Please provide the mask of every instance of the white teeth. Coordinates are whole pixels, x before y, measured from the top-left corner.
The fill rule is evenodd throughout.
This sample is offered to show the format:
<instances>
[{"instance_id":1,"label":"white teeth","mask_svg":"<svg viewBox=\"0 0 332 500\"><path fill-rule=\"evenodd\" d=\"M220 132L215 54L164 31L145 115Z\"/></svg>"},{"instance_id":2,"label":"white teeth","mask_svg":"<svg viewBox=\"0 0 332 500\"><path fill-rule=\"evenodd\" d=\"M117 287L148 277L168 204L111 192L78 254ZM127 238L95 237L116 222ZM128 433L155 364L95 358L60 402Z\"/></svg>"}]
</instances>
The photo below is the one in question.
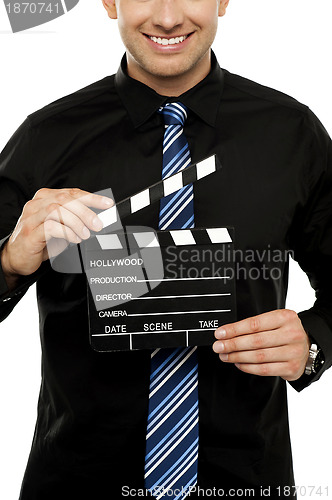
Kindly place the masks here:
<instances>
[{"instance_id":1,"label":"white teeth","mask_svg":"<svg viewBox=\"0 0 332 500\"><path fill-rule=\"evenodd\" d=\"M170 39L151 36L148 37L154 42L160 45L171 45L178 44L182 42L186 39L188 35L184 36L173 38Z\"/></svg>"}]
</instances>

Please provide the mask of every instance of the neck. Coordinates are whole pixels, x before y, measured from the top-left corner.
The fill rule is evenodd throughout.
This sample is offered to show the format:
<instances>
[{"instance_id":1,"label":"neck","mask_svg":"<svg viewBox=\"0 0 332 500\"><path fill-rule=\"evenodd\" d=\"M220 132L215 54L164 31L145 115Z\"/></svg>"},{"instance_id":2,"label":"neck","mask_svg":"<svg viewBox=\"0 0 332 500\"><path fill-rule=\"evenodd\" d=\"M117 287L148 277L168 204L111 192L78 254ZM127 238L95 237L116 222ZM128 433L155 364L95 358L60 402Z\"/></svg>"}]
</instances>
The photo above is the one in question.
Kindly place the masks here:
<instances>
[{"instance_id":1,"label":"neck","mask_svg":"<svg viewBox=\"0 0 332 500\"><path fill-rule=\"evenodd\" d=\"M139 81L156 91L159 95L171 97L178 97L195 86L207 76L211 68L211 54L209 50L205 55L196 65L195 67L184 73L170 76L162 76L145 71L142 67L138 65L131 55L127 53L127 72L130 77Z\"/></svg>"}]
</instances>

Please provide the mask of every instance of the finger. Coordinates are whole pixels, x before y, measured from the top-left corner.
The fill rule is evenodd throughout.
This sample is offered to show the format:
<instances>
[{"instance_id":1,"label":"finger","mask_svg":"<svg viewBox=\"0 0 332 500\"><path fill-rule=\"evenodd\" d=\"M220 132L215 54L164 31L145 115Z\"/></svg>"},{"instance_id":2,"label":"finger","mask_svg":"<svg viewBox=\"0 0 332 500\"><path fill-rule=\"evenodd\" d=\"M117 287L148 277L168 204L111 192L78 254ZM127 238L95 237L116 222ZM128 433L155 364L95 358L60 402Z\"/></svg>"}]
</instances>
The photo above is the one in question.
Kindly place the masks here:
<instances>
[{"instance_id":1,"label":"finger","mask_svg":"<svg viewBox=\"0 0 332 500\"><path fill-rule=\"evenodd\" d=\"M285 378L290 376L289 363L285 362L277 363L254 364L250 364L240 363L234 365L241 371L250 374L261 376L277 376Z\"/></svg>"},{"instance_id":2,"label":"finger","mask_svg":"<svg viewBox=\"0 0 332 500\"><path fill-rule=\"evenodd\" d=\"M226 338L232 338L241 335L245 335L279 328L286 322L294 319L298 315L293 311L288 310L278 310L272 311L255 316L230 324L224 325L216 330L215 335L217 339Z\"/></svg>"},{"instance_id":3,"label":"finger","mask_svg":"<svg viewBox=\"0 0 332 500\"><path fill-rule=\"evenodd\" d=\"M103 228L103 224L95 212L82 203L82 198L67 202L63 206L67 211L73 214L81 220L84 226L91 230L95 231L99 231ZM52 213L51 208L49 208L50 214Z\"/></svg>"},{"instance_id":4,"label":"finger","mask_svg":"<svg viewBox=\"0 0 332 500\"><path fill-rule=\"evenodd\" d=\"M60 223L53 220L47 220L43 225L38 227L35 232L35 236L44 239L44 243L49 241L52 238L56 238L63 239L71 243L75 243L76 244L81 242L81 239L77 235L72 229L67 227Z\"/></svg>"},{"instance_id":5,"label":"finger","mask_svg":"<svg viewBox=\"0 0 332 500\"><path fill-rule=\"evenodd\" d=\"M235 352L227 354L219 354L221 361L231 363L260 364L269 363L284 362L292 360L296 356L298 355L298 349L295 347L283 346L267 349L263 349L251 351L247 351Z\"/></svg>"},{"instance_id":6,"label":"finger","mask_svg":"<svg viewBox=\"0 0 332 500\"><path fill-rule=\"evenodd\" d=\"M68 190L70 195L75 199L79 201L86 206L95 208L103 210L107 209L114 205L114 201L110 198L103 196L78 189L73 188Z\"/></svg>"},{"instance_id":7,"label":"finger","mask_svg":"<svg viewBox=\"0 0 332 500\"><path fill-rule=\"evenodd\" d=\"M238 351L242 351L262 349L281 346L289 344L292 339L289 332L279 329L277 330L266 331L254 334L242 335L234 338L216 341L213 345L213 350L217 353L229 353Z\"/></svg>"},{"instance_id":8,"label":"finger","mask_svg":"<svg viewBox=\"0 0 332 500\"><path fill-rule=\"evenodd\" d=\"M114 205L114 200L108 197L92 193L76 188L50 189L46 188L42 188L35 194L34 199L50 199L58 196L64 200L62 204L69 202L72 200L80 200L82 204L95 208L103 210L109 208Z\"/></svg>"},{"instance_id":9,"label":"finger","mask_svg":"<svg viewBox=\"0 0 332 500\"><path fill-rule=\"evenodd\" d=\"M82 221L77 215L69 210L65 207L57 206L56 210L52 210L50 214L46 218L46 220L53 220L60 223L69 228L78 236L82 239L88 239L90 236L90 232L86 225Z\"/></svg>"}]
</instances>

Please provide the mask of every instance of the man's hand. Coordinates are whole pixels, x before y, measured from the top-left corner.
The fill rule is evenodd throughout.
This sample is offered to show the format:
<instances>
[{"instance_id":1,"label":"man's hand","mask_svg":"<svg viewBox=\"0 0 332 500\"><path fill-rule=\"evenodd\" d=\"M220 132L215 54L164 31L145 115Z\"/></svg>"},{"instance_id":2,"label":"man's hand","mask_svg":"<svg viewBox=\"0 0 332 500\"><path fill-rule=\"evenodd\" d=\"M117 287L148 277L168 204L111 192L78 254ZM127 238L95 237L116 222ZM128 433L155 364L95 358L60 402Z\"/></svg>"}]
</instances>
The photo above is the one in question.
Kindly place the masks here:
<instances>
[{"instance_id":1,"label":"man's hand","mask_svg":"<svg viewBox=\"0 0 332 500\"><path fill-rule=\"evenodd\" d=\"M219 356L222 361L235 364L241 371L262 376L278 376L289 381L297 380L304 372L309 353L310 341L297 314L293 311L284 309L272 311L231 324L222 326L215 331L215 336L218 340L213 345L213 349Z\"/></svg>"},{"instance_id":2,"label":"man's hand","mask_svg":"<svg viewBox=\"0 0 332 500\"><path fill-rule=\"evenodd\" d=\"M24 207L22 213L12 234L1 254L1 264L9 286L13 286L16 279L21 275L30 275L38 269L43 261L47 260L51 256L56 256L67 247L69 243L79 243L83 240L88 239L90 235L90 230L97 231L102 230L102 223L95 213L87 207L105 210L114 204L110 198L101 196L77 189L51 189L43 188L36 193L32 200L28 201Z\"/></svg>"}]
</instances>

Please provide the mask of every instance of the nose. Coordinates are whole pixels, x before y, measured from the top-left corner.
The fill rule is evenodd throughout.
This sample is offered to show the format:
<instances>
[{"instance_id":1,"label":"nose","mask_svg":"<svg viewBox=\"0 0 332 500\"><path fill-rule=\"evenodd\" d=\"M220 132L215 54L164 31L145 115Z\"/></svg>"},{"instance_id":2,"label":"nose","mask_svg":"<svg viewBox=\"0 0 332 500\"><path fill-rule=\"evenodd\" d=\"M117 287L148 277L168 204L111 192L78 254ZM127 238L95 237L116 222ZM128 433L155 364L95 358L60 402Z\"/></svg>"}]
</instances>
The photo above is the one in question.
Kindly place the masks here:
<instances>
[{"instance_id":1,"label":"nose","mask_svg":"<svg viewBox=\"0 0 332 500\"><path fill-rule=\"evenodd\" d=\"M182 0L157 0L155 3L155 7L154 11L153 20L154 25L163 28L164 31L170 31L184 22L184 13L182 4Z\"/></svg>"}]
</instances>

